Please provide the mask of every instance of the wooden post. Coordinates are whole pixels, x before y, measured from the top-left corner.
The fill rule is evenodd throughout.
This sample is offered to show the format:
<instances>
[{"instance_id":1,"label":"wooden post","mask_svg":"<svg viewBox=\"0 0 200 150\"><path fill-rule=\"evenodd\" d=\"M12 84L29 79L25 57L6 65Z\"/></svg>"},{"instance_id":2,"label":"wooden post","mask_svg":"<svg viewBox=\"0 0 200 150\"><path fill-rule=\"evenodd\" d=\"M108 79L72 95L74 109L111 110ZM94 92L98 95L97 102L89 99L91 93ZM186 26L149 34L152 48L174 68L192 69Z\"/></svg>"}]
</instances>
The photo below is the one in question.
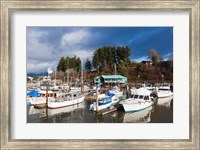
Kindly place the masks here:
<instances>
[{"instance_id":1,"label":"wooden post","mask_svg":"<svg viewBox=\"0 0 200 150\"><path fill-rule=\"evenodd\" d=\"M92 83L92 96L94 96L94 85Z\"/></svg>"},{"instance_id":2,"label":"wooden post","mask_svg":"<svg viewBox=\"0 0 200 150\"><path fill-rule=\"evenodd\" d=\"M83 84L81 82L81 94L84 94L83 89Z\"/></svg>"},{"instance_id":3,"label":"wooden post","mask_svg":"<svg viewBox=\"0 0 200 150\"><path fill-rule=\"evenodd\" d=\"M98 86L96 86L96 112L98 112Z\"/></svg>"},{"instance_id":4,"label":"wooden post","mask_svg":"<svg viewBox=\"0 0 200 150\"><path fill-rule=\"evenodd\" d=\"M46 107L48 104L48 86L46 86Z\"/></svg>"}]
</instances>

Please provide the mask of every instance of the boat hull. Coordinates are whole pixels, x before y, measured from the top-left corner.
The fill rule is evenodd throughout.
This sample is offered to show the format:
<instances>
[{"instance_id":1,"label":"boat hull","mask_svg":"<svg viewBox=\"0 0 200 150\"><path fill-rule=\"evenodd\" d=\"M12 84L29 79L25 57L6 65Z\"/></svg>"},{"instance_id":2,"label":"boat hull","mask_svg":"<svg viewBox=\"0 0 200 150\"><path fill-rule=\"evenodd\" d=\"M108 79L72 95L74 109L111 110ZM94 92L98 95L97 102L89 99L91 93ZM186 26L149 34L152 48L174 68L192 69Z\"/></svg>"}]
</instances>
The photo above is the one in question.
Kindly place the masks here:
<instances>
[{"instance_id":1,"label":"boat hull","mask_svg":"<svg viewBox=\"0 0 200 150\"><path fill-rule=\"evenodd\" d=\"M51 109L55 109L65 107L70 106L81 103L84 101L85 96L83 96L83 97L71 100L69 100L58 102L48 102L48 108Z\"/></svg>"},{"instance_id":2,"label":"boat hull","mask_svg":"<svg viewBox=\"0 0 200 150\"><path fill-rule=\"evenodd\" d=\"M148 102L144 102L132 103L123 103L122 105L124 109L125 112L136 112L141 111L153 105L153 102L151 101L146 101Z\"/></svg>"},{"instance_id":3,"label":"boat hull","mask_svg":"<svg viewBox=\"0 0 200 150\"><path fill-rule=\"evenodd\" d=\"M157 97L160 98L164 98L173 97L173 93L170 91L168 92L157 92Z\"/></svg>"},{"instance_id":4,"label":"boat hull","mask_svg":"<svg viewBox=\"0 0 200 150\"><path fill-rule=\"evenodd\" d=\"M47 104L46 103L43 103L39 104L35 104L33 105L34 107L39 109L44 108L48 107L47 106Z\"/></svg>"}]
</instances>

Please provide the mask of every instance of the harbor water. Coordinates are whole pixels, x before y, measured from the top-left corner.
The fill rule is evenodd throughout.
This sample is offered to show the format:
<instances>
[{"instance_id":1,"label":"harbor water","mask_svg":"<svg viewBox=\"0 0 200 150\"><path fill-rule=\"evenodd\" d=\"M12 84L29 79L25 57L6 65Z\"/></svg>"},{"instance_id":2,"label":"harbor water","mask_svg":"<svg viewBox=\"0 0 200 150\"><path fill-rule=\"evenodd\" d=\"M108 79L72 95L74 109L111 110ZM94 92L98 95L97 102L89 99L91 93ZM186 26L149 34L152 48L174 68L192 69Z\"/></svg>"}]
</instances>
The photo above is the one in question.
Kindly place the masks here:
<instances>
[{"instance_id":1,"label":"harbor water","mask_svg":"<svg viewBox=\"0 0 200 150\"><path fill-rule=\"evenodd\" d=\"M123 108L120 107L117 111L112 112L105 115L97 115L93 112L89 110L90 104L93 103L89 101L85 101L79 104L62 108L54 109L42 108L44 109L37 109L33 107L35 106L27 106L27 123L173 123L173 99L168 97L169 98L164 98L156 99L156 101L153 106L147 108L143 110L137 112L127 113L124 112Z\"/></svg>"}]
</instances>

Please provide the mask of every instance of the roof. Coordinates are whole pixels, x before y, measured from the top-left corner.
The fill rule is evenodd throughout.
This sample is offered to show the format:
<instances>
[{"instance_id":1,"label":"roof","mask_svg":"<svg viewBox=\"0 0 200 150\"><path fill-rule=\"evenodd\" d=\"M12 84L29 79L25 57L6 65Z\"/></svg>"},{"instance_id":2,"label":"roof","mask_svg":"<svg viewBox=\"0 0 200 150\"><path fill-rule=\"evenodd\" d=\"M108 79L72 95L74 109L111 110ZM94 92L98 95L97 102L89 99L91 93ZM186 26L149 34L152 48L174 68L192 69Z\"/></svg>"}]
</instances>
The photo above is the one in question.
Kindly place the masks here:
<instances>
[{"instance_id":1,"label":"roof","mask_svg":"<svg viewBox=\"0 0 200 150\"><path fill-rule=\"evenodd\" d=\"M54 85L46 84L42 84L39 86L45 86L52 87Z\"/></svg>"},{"instance_id":2,"label":"roof","mask_svg":"<svg viewBox=\"0 0 200 150\"><path fill-rule=\"evenodd\" d=\"M115 78L119 78L126 79L128 78L121 75L102 75L103 78L111 79Z\"/></svg>"}]
</instances>

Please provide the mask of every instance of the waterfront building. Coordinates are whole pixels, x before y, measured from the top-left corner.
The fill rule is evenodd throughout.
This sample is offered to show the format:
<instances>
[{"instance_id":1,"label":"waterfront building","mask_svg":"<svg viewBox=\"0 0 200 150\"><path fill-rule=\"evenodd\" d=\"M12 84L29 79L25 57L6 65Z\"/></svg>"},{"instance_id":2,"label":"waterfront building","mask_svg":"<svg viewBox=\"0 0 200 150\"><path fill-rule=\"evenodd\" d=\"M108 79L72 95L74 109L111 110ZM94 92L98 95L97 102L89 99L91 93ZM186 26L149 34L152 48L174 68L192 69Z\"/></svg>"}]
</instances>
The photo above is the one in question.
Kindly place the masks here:
<instances>
[{"instance_id":1,"label":"waterfront building","mask_svg":"<svg viewBox=\"0 0 200 150\"><path fill-rule=\"evenodd\" d=\"M103 85L118 84L127 84L127 77L121 76L123 75L100 75L102 76L98 76L94 78L94 82L96 85L100 85L105 84Z\"/></svg>"}]
</instances>

